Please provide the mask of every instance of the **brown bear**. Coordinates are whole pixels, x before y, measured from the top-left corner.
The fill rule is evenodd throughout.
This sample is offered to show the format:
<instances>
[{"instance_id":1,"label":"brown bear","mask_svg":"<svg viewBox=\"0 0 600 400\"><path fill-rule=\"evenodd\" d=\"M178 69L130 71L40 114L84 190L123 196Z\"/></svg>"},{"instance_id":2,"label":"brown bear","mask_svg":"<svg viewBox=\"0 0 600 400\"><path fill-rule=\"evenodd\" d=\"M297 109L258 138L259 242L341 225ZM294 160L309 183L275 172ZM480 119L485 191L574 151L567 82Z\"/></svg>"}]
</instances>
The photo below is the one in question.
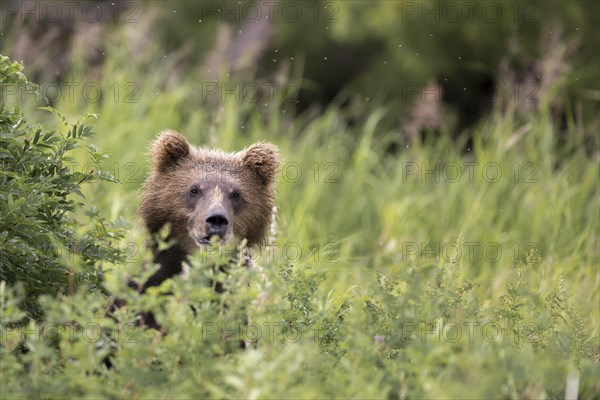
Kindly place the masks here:
<instances>
[{"instance_id":1,"label":"brown bear","mask_svg":"<svg viewBox=\"0 0 600 400\"><path fill-rule=\"evenodd\" d=\"M173 240L175 244L163 251L154 244L154 260L161 266L139 290L158 285L167 279L182 271L182 262L199 247L209 244L213 236L225 241L246 239L248 248L259 247L264 243L271 221L274 204L274 181L280 161L277 148L273 144L262 142L254 144L242 151L233 153L191 146L183 136L174 131L166 131L161 133L152 146L152 158L153 170L143 187L143 193L139 213L150 233L155 234L166 225L171 225L168 240Z\"/></svg>"}]
</instances>

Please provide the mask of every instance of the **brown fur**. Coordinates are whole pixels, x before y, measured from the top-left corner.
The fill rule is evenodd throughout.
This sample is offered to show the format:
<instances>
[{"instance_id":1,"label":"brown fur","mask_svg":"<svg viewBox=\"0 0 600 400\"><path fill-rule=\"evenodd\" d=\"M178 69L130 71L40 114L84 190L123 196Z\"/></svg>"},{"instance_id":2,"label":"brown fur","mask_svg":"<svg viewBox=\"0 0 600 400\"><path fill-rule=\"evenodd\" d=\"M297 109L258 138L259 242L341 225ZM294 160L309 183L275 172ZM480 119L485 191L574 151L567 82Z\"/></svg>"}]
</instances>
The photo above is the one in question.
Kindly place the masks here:
<instances>
[{"instance_id":1,"label":"brown fur","mask_svg":"<svg viewBox=\"0 0 600 400\"><path fill-rule=\"evenodd\" d=\"M274 197L273 185L279 162L277 147L269 143L259 142L237 153L230 153L191 146L178 132L166 131L161 133L154 143L152 149L153 172L145 182L139 213L150 233L155 234L166 224L170 224L170 238L176 243L168 249L160 251L154 246L155 260L161 267L140 290L159 284L182 270L182 262L200 246L207 243L214 231L212 221L218 221L221 230L218 235L225 241L246 239L248 247L259 247L264 243L271 220ZM216 215L217 220L209 219Z\"/></svg>"}]
</instances>

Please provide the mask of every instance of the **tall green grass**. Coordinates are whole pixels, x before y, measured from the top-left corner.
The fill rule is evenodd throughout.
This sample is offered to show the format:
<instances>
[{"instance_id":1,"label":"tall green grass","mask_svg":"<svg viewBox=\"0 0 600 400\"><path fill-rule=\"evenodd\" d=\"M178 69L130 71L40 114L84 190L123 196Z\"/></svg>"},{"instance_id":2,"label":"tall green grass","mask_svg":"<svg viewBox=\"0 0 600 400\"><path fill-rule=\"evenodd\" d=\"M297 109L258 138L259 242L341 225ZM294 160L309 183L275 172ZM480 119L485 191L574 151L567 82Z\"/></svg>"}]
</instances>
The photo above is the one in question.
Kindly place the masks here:
<instances>
[{"instance_id":1,"label":"tall green grass","mask_svg":"<svg viewBox=\"0 0 600 400\"><path fill-rule=\"evenodd\" d=\"M248 101L235 102L235 95L225 95L209 104L201 104L207 80L196 69L182 75L168 56L153 58L144 53L132 63L125 42L110 53L98 78L88 77L83 66L74 68L68 80L83 85L90 81L101 87L103 95L97 102L88 101L79 93L73 101L62 95L55 107L73 118L85 112L98 112L96 146L112 156L104 166L124 183L120 185L101 184L87 189L86 197L113 218L120 216L135 219L139 189L149 170L148 146L159 130L176 129L198 145L238 150L258 140L270 140L280 147L284 162L278 182L278 243L298 242L304 256L317 249L337 252L331 259L332 283L342 292L351 285L363 283L379 269L401 270L408 265L429 265L443 259L461 234L469 245L459 261L467 274L489 283L479 288L482 296L493 296L496 289L509 277L515 257L522 260L530 247L536 249L541 262L532 273L539 291L548 290L564 275L597 336L599 319L593 309L599 300L598 249L598 151L592 148L591 157L575 122L560 130L547 109L524 116L518 113L519 104L510 104L505 111L497 111L467 134L473 137L472 145L445 136L405 144L397 128L380 127L385 109L370 110L359 123L350 126L345 122L344 111L332 106L316 119L309 115L292 118L281 112L287 105L279 93L270 101L255 103ZM393 153L385 152L391 139L407 145ZM519 130L525 131L518 141L511 144ZM149 49L149 54L157 55L157 49ZM87 163L83 155L79 167Z\"/></svg>"},{"instance_id":2,"label":"tall green grass","mask_svg":"<svg viewBox=\"0 0 600 400\"><path fill-rule=\"evenodd\" d=\"M403 146L394 153L386 152L390 138L405 143L396 130L379 126L385 111L377 108L352 127L345 122L344 111L333 106L316 119L303 116L293 119L282 113L283 105L275 99L267 105L236 101L233 96L224 97L223 102L201 104L202 79L195 73L173 79L177 82L169 84L164 82L173 68L168 59L155 62L147 69L119 58L127 56L118 54L107 60L98 84L104 89L116 83L121 87L132 81L136 86L135 103L115 102L113 96L104 96L96 103L60 100L55 106L64 113L75 115L91 111L99 113L95 145L112 155L105 167L116 174L124 185L102 185L88 190L87 197L114 216L120 215L134 219L139 188L149 171L148 146L160 129L177 129L197 145L237 150L258 140L272 141L281 148L283 163L278 182L279 240L299 242L304 247L312 243L334 243L339 253L341 276L364 273L397 262L400 269L405 262L435 261L435 256L411 257L401 250L441 248L462 234L471 245L473 256L460 258L470 274L494 281L505 279L515 256L522 259L528 247L537 248L540 258L540 285L546 285L562 275L573 280L574 292L598 295L598 202L598 152L586 155L585 143L577 141L577 126L569 125L566 130L559 130L547 109L523 117L513 109L496 112L469 133L474 138L471 145L446 137L431 137ZM516 143L510 144L519 130L526 131ZM85 74L71 78L84 84ZM485 258L482 247L487 245L491 254Z\"/></svg>"},{"instance_id":3,"label":"tall green grass","mask_svg":"<svg viewBox=\"0 0 600 400\"><path fill-rule=\"evenodd\" d=\"M523 116L515 105L497 110L460 139L436 135L407 143L397 128L384 125L385 108L367 109L360 120L349 125L343 109L333 105L316 117L309 112L292 118L280 93L272 102L256 104L230 98L202 105L202 73L194 70L181 75L169 57L132 59L123 46L115 46L96 79L75 66L69 80L84 83L92 79L109 94L94 102L61 98L54 107L73 118L88 111L99 114L94 145L112 156L104 166L122 181L122 185L95 184L86 188L86 199L112 218L135 219L141 183L149 172L148 146L158 131L175 128L195 144L236 151L260 139L278 144L284 161L278 181L278 216L275 243L264 251L259 261L270 283L244 296L231 292L221 301L201 288L208 279L174 280L175 296L139 298L134 293L124 294L132 303L119 318L122 323L134 317L136 310L154 307L172 334L162 338L154 332L141 332L135 345L121 345L115 370L85 377L67 365L57 365L61 378L45 389L50 393L99 393L123 396L190 396L194 393L224 397L504 397L563 397L569 372L580 371L582 395L598 396L599 328L599 149L587 149L574 121L560 129L547 108ZM215 301L241 305L257 323L275 321L326 333L318 344L305 337L297 343L266 342L248 350L225 349L215 337L204 343L196 337L204 321L240 321L234 311L210 310ZM462 323L495 321L511 333L498 342L484 340L434 341L436 321ZM123 278L140 268L132 263L114 267L108 279L109 290L128 293ZM116 98L107 89L116 83L122 90L131 81L136 89L132 104ZM98 307L102 301L79 295L64 306L74 314L85 301ZM138 227L122 242L144 247ZM195 318L180 306L189 301L203 304ZM401 335L407 323L423 322L412 335ZM94 369L101 357L97 353L82 370ZM48 377L42 371L34 371L38 388ZM90 350L85 344L71 355L77 359ZM58 318L58 305L49 304L49 317ZM253 295L265 299L262 308L253 304ZM102 387L103 378L114 384L113 389ZM34 366L43 366L43 360L30 359ZM390 143L400 143L399 150L391 150ZM80 154L80 166L86 164L85 154ZM263 279L249 272L251 281ZM538 330L526 331L533 323ZM170 312L160 312L160 304Z\"/></svg>"}]
</instances>

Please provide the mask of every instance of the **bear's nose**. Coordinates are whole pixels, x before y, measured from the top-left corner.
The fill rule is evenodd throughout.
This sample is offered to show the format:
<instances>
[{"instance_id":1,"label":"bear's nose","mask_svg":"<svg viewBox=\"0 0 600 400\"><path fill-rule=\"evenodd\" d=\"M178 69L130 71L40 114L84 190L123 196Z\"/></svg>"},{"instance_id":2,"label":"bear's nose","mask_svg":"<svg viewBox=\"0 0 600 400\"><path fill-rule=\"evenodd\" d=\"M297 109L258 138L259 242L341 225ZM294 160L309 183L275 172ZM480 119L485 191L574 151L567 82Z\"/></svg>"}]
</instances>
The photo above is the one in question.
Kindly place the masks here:
<instances>
[{"instance_id":1,"label":"bear's nose","mask_svg":"<svg viewBox=\"0 0 600 400\"><path fill-rule=\"evenodd\" d=\"M225 214L221 213L214 213L209 215L206 219L207 226L210 234L217 234L221 236L225 233L228 224L228 220Z\"/></svg>"}]
</instances>

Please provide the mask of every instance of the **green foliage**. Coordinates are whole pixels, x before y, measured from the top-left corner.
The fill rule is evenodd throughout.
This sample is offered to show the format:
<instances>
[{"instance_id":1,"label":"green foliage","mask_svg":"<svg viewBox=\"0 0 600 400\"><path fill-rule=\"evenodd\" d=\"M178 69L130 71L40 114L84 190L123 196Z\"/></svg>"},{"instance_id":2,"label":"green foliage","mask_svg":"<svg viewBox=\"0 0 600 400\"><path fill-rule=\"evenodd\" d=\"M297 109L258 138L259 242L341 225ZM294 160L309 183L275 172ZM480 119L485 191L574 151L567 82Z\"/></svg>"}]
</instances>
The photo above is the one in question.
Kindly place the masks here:
<instances>
[{"instance_id":1,"label":"green foliage","mask_svg":"<svg viewBox=\"0 0 600 400\"><path fill-rule=\"evenodd\" d=\"M2 330L0 349L0 397L277 398L564 398L568 377L576 377L580 398L595 398L599 392L598 239L598 148L588 148L577 123L566 121L566 137L546 109L524 115L513 108L499 109L464 138L428 137L401 148L389 148L399 134L397 128L384 126L385 109L377 109L348 124L346 110L332 107L322 114L287 118L276 101L265 107L226 99L219 103L215 113L198 106L198 86L194 76L178 77L169 87L162 77L174 68L171 60L157 57L150 67L130 62L124 46L114 46L98 84L108 88L117 77L139 83L138 103L116 103L107 95L95 103L62 99L55 106L68 116L94 110L101 113L95 129L111 133L94 137L97 145L112 152L112 161L100 160L96 173L115 170L123 176L134 166L130 180L117 187L99 179L81 187L87 207L92 204L112 217L134 218L140 184L148 172L147 145L159 129L176 128L193 142L236 151L259 139L276 142L284 158L278 185L278 225L273 244L264 249L255 269L240 268L239 256L231 258L230 250L199 253L190 260L188 272L142 294L128 288L128 281L143 282L153 271L148 251L140 251L141 235L133 230L126 260L104 273L103 289L127 303L105 316L109 301L102 292L79 285L61 297L45 296L40 302L44 319L19 325L30 300L25 273L17 276L26 286L10 282L0 285ZM166 332L139 329L136 324L140 312L152 311ZM217 296L210 284L222 281L229 291ZM96 226L78 218L80 234ZM230 263L227 275L212 266ZM66 259L69 271L84 264ZM107 370L102 361L108 355L114 367ZM464 169L458 180L452 172L457 165ZM478 163L471 177L465 163ZM72 155L82 164L87 154ZM82 80L86 70L72 72ZM114 138L127 138L126 146ZM503 176L492 175L499 168Z\"/></svg>"},{"instance_id":2,"label":"green foliage","mask_svg":"<svg viewBox=\"0 0 600 400\"><path fill-rule=\"evenodd\" d=\"M35 91L39 91L39 86L27 80L26 76L22 72L24 66L20 63L13 61L8 57L0 55L0 85L4 86L9 85L14 85L25 90ZM4 97L2 106L4 107Z\"/></svg>"},{"instance_id":3,"label":"green foliage","mask_svg":"<svg viewBox=\"0 0 600 400\"><path fill-rule=\"evenodd\" d=\"M80 285L100 286L103 262L114 262L120 259L117 248L110 243L121 237L120 231L106 222L95 207L82 202L81 184L94 181L114 181L111 175L93 168L107 155L99 153L93 145L84 146L84 141L93 134L92 128L84 123L91 115L87 114L71 124L57 111L48 107L42 108L55 114L60 120L64 134L56 130L47 130L42 125L30 121L17 106L10 107L3 101L0 106L0 278L13 286L18 281L23 282L28 296L26 308L30 314L40 317L34 302L38 295L64 293ZM36 86L27 81L22 72L22 65L11 61L6 57L0 56L0 82L5 85L15 85L22 90L36 90ZM85 147L91 160L89 171L77 171L69 164L74 160L70 155Z\"/></svg>"},{"instance_id":4,"label":"green foliage","mask_svg":"<svg viewBox=\"0 0 600 400\"><path fill-rule=\"evenodd\" d=\"M460 397L468 385L470 398L563 398L567 376L576 357L580 371L579 392L583 399L598 393L596 349L592 349L589 335L551 313L522 312L519 316L503 313L501 322L495 319L496 304L504 308L505 298L514 298L517 283L510 283L488 306L479 305L472 290L476 285L469 279L462 278L457 264L400 270L392 276L382 271L364 288L356 287L337 297L325 288L324 273L306 264L292 267L277 259L262 265L265 269L243 268L239 262L231 261L227 275L212 267L232 259L230 250L218 247L194 255L187 273L142 294L127 288L126 284L132 277L147 275L153 271L141 271L139 265L115 270L107 275L106 286L112 293L120 293L125 305L105 315L106 298L99 293L80 289L61 300L45 296L41 302L47 319L19 327L9 324L22 316L19 306L25 294L3 282L0 286L2 317L2 393L4 398L26 396L57 397L61 396L167 398L228 397L252 398L273 397L401 397ZM536 318L536 326L553 326L548 337L516 335L514 329L529 318ZM141 330L136 323L140 311L152 311L164 330ZM540 304L550 310L563 301L551 296ZM223 282L228 291L218 295L208 282ZM520 302L539 301L534 293L519 295ZM557 296L569 296L560 281ZM109 356L113 368L107 369L102 360ZM19 350L23 345L30 350L24 354ZM529 274L525 270L517 282ZM559 306L560 312L573 313Z\"/></svg>"}]
</instances>

